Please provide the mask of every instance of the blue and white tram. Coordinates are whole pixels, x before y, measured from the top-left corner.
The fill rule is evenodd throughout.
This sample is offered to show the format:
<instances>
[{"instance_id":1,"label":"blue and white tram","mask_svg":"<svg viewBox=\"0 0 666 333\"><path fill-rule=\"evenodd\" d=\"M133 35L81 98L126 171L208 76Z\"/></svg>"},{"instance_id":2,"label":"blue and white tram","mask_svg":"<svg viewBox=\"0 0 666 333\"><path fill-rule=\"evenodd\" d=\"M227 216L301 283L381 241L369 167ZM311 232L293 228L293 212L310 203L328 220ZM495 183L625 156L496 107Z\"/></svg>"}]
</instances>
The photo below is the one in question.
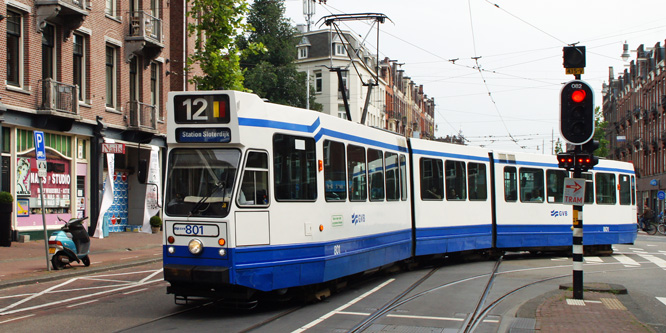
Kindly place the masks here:
<instances>
[{"instance_id":1,"label":"blue and white tram","mask_svg":"<svg viewBox=\"0 0 666 333\"><path fill-rule=\"evenodd\" d=\"M553 156L503 152L493 152L494 168L494 177L496 181L496 247L500 249L521 249L536 250L540 248L571 246L572 238L571 230L573 213L571 205L563 205L564 178L568 177L568 173L558 167L557 161ZM636 222L635 173L632 164L615 161L602 160L591 170L583 174L586 184L583 214L583 237L585 246L597 246L624 243L633 243L636 237Z\"/></svg>"},{"instance_id":2,"label":"blue and white tram","mask_svg":"<svg viewBox=\"0 0 666 333\"><path fill-rule=\"evenodd\" d=\"M169 94L168 163L166 176L164 270L165 279L170 282L169 292L183 296L193 295L250 298L254 291L276 291L288 288L322 283L406 259L411 256L411 211L409 197L407 142L405 138L315 112L266 103L253 94L226 91L175 93Z\"/></svg>"},{"instance_id":3,"label":"blue and white tram","mask_svg":"<svg viewBox=\"0 0 666 333\"><path fill-rule=\"evenodd\" d=\"M414 165L414 202L415 256L488 249L492 248L492 219L490 177L490 157L485 149L425 140L411 139L411 155Z\"/></svg>"},{"instance_id":4,"label":"blue and white tram","mask_svg":"<svg viewBox=\"0 0 666 333\"><path fill-rule=\"evenodd\" d=\"M317 112L267 103L252 94L231 91L169 92L164 219L165 238L163 259L165 280L169 282L168 292L179 298L191 296L220 297L232 300L253 300L266 291L281 294L292 288L318 285L420 256L493 250L530 250L572 246L571 207L561 204L564 171L558 169L555 156L494 152L484 149L408 138ZM633 243L636 237L635 175L630 163L603 161L588 174L589 202L584 205L584 245L607 246L618 243Z\"/></svg>"}]
</instances>

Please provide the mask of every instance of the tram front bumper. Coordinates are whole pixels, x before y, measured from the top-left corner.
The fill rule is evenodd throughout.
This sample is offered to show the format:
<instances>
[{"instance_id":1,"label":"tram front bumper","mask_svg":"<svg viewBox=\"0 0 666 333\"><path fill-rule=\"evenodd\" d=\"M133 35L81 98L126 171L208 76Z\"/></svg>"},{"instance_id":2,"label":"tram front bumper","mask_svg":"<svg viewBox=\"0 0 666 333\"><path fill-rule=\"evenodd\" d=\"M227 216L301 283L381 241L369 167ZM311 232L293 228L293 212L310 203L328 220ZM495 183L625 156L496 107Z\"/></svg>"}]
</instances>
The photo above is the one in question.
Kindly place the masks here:
<instances>
[{"instance_id":1,"label":"tram front bumper","mask_svg":"<svg viewBox=\"0 0 666 333\"><path fill-rule=\"evenodd\" d=\"M223 267L198 266L186 265L179 265L169 264L164 266L163 273L164 271L164 280L171 282L181 282L213 284L228 284L230 280L229 277L229 267Z\"/></svg>"}]
</instances>

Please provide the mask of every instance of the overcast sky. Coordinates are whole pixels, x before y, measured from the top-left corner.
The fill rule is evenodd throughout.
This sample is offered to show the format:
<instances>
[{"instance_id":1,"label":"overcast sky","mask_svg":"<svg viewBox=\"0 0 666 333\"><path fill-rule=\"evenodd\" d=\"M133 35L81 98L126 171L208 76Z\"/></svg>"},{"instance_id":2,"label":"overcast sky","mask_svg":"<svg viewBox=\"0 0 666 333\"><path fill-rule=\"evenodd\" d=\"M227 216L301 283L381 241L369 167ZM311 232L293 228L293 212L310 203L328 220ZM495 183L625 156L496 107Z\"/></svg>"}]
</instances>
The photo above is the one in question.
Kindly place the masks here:
<instances>
[{"instance_id":1,"label":"overcast sky","mask_svg":"<svg viewBox=\"0 0 666 333\"><path fill-rule=\"evenodd\" d=\"M435 120L437 127L436 136L454 135L460 132L471 141L467 144L495 149L544 153L551 153L553 132L556 141L559 136L559 97L562 84L575 78L566 74L562 64L562 46L579 42L587 48L587 65L582 79L590 84L595 92L595 105L602 106L601 84L608 81L609 67L613 67L617 76L626 66L620 57L624 40L633 51L641 44L651 47L659 41L663 47L666 36L666 0L636 0L628 1L606 0L566 0L548 1L526 0L442 0L328 0L326 5L317 4L314 22L327 15L346 13L383 13L392 21L380 25L379 58L388 57L404 64L405 73L418 85L423 85L426 94L436 100ZM364 37L369 34L365 45L375 51L376 31L367 22L344 22L341 27ZM305 23L302 0L285 0L286 16L296 24ZM316 24L311 30L328 29ZM479 73L474 57L478 57ZM454 65L449 59L458 59Z\"/></svg>"}]
</instances>

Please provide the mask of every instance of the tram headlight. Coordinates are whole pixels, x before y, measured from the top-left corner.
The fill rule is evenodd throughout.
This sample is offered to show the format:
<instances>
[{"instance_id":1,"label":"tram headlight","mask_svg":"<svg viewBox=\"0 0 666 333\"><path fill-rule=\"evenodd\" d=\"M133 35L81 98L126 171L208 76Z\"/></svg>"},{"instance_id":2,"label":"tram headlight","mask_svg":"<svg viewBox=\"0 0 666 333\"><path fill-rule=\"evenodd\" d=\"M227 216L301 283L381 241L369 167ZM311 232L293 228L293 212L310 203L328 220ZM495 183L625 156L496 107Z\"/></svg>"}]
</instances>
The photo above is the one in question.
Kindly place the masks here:
<instances>
[{"instance_id":1,"label":"tram headlight","mask_svg":"<svg viewBox=\"0 0 666 333\"><path fill-rule=\"evenodd\" d=\"M219 255L222 257L226 256L226 250L224 249L220 249L219 251Z\"/></svg>"},{"instance_id":2,"label":"tram headlight","mask_svg":"<svg viewBox=\"0 0 666 333\"><path fill-rule=\"evenodd\" d=\"M198 255L202 253L204 247L202 242L198 239L192 239L188 244L188 249L190 253L194 255Z\"/></svg>"},{"instance_id":3,"label":"tram headlight","mask_svg":"<svg viewBox=\"0 0 666 333\"><path fill-rule=\"evenodd\" d=\"M168 253L170 254L174 254L175 252L175 248L173 246L169 246L167 249Z\"/></svg>"}]
</instances>

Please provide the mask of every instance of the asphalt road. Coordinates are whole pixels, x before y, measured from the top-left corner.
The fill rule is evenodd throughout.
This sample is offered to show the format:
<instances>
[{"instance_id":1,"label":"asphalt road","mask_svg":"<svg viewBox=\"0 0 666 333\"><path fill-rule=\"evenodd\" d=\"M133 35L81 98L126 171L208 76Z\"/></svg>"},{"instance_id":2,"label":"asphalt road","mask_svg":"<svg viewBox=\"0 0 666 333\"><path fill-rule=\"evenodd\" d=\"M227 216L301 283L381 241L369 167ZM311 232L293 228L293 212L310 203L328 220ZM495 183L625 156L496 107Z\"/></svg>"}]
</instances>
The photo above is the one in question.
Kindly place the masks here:
<instances>
[{"instance_id":1,"label":"asphalt road","mask_svg":"<svg viewBox=\"0 0 666 333\"><path fill-rule=\"evenodd\" d=\"M162 332L166 331L229 332L346 332L358 327L389 304L394 304L372 322L365 322L364 331L378 331L389 328L398 332L419 329L461 329L481 299L495 261L452 262L440 261L435 265L412 270L370 276L321 301L312 303L292 302L266 303L253 310L234 310L216 303L199 303L185 306L174 304L173 295L167 295L160 264L156 263L122 270L7 289L0 292L0 332L33 332L37 331L60 332ZM602 282L624 285L630 293L621 299L641 321L651 324L659 331L666 330L666 246L666 236L640 236L636 245L618 245L613 256L586 257L584 282ZM520 306L571 281L571 258L508 254L504 259L481 308L517 288L534 283L506 297L494 307L478 326L478 332L505 331L515 317Z\"/></svg>"}]
</instances>

